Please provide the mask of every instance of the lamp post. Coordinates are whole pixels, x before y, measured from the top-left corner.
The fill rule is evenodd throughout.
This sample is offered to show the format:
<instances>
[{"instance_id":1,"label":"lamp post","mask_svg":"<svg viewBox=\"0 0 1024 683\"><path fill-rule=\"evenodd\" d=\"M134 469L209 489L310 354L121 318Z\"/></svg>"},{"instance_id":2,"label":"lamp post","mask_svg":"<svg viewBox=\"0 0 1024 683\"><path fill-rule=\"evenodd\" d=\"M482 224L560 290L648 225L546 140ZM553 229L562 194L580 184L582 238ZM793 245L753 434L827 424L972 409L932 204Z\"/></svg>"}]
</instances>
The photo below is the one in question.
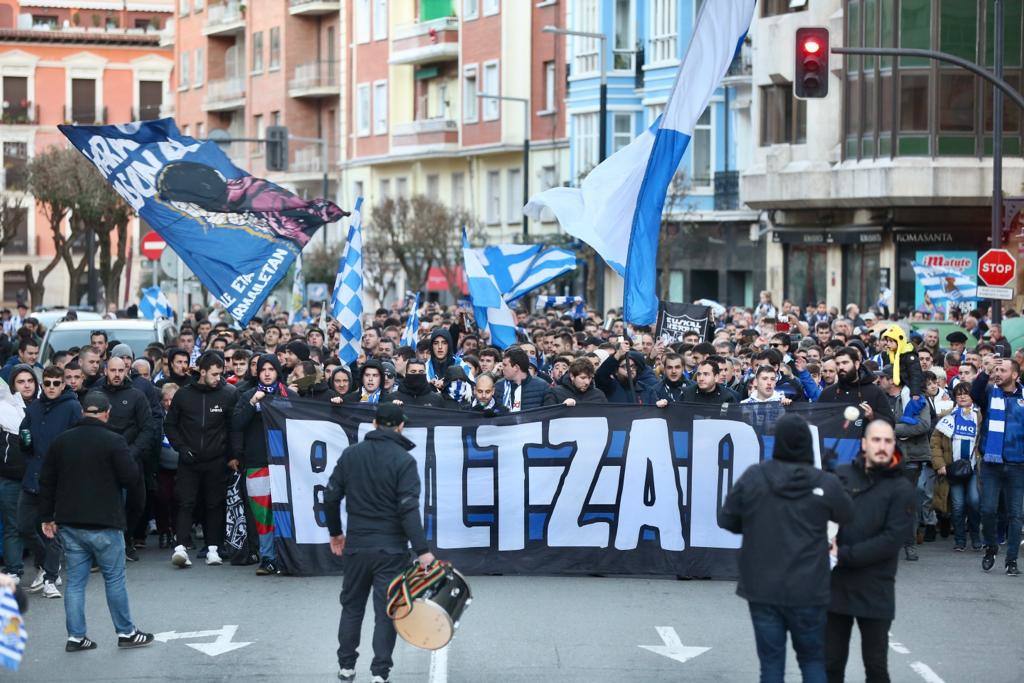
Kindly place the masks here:
<instances>
[{"instance_id":1,"label":"lamp post","mask_svg":"<svg viewBox=\"0 0 1024 683\"><path fill-rule=\"evenodd\" d=\"M600 69L599 106L598 163L604 161L607 155L607 36L602 33L575 30L557 27L548 25L542 28L540 32L558 35L595 39L599 41L600 47L599 51ZM604 311L604 278L605 264L599 253L595 258L595 273L596 305L603 317Z\"/></svg>"},{"instance_id":2,"label":"lamp post","mask_svg":"<svg viewBox=\"0 0 1024 683\"><path fill-rule=\"evenodd\" d=\"M522 190L524 203L529 200L529 168L531 127L530 122L530 101L528 97L519 97L482 93L478 93L477 97L481 99L487 99L501 101L517 102L523 104L524 121L523 161L522 180L523 185ZM528 233L528 217L523 212L522 221L522 233L523 243L527 243Z\"/></svg>"}]
</instances>

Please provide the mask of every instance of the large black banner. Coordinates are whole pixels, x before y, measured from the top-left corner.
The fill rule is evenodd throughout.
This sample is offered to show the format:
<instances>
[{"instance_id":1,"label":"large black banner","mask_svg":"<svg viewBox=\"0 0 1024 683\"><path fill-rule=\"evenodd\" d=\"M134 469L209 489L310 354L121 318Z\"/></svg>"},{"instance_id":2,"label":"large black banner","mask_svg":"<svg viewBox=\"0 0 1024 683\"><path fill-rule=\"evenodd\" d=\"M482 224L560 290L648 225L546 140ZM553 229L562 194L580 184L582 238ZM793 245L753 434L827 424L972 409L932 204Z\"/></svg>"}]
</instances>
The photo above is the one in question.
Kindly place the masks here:
<instances>
[{"instance_id":1,"label":"large black banner","mask_svg":"<svg viewBox=\"0 0 1024 683\"><path fill-rule=\"evenodd\" d=\"M659 307L659 312L656 329L656 339L664 341L666 345L682 341L684 335L689 332L694 331L700 335L702 341L709 341L711 335L712 321L711 307L692 304L661 301Z\"/></svg>"},{"instance_id":2,"label":"large black banner","mask_svg":"<svg viewBox=\"0 0 1024 683\"><path fill-rule=\"evenodd\" d=\"M647 574L723 578L736 575L735 554L741 538L717 527L717 514L730 487L747 467L771 455L775 422L784 412L779 403L717 406L678 404L664 408L583 404L539 409L496 418L455 411L407 407L408 421L404 433L414 444L422 482L421 507L427 537L436 555L467 573L552 574ZM278 557L289 573L304 575L334 573L341 569L341 561L330 554L323 507L323 492L340 453L372 429L373 406L334 406L325 402L278 398L264 402ZM816 462L827 466L854 458L863 425L843 421L841 405L808 405L786 407L806 417L815 435Z\"/></svg>"}]
</instances>

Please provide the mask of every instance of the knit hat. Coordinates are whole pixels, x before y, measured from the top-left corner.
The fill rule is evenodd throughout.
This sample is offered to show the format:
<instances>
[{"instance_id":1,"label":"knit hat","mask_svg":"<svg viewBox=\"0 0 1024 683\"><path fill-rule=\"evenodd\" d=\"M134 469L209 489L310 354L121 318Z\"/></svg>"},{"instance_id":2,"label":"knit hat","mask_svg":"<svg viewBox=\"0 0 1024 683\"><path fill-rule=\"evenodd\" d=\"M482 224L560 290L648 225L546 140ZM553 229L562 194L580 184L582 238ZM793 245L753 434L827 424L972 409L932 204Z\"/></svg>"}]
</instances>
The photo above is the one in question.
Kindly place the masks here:
<instances>
[{"instance_id":1,"label":"knit hat","mask_svg":"<svg viewBox=\"0 0 1024 683\"><path fill-rule=\"evenodd\" d=\"M781 461L813 464L814 460L812 438L808 423L800 416L793 414L785 414L776 422L775 427L773 458Z\"/></svg>"},{"instance_id":2,"label":"knit hat","mask_svg":"<svg viewBox=\"0 0 1024 683\"><path fill-rule=\"evenodd\" d=\"M304 342L297 340L293 340L288 343L285 348L288 351L292 353L301 361L305 361L310 359L310 355L309 346Z\"/></svg>"},{"instance_id":3,"label":"knit hat","mask_svg":"<svg viewBox=\"0 0 1024 683\"><path fill-rule=\"evenodd\" d=\"M129 345L124 343L120 343L112 348L110 355L113 359L113 357L134 359L134 353Z\"/></svg>"}]
</instances>

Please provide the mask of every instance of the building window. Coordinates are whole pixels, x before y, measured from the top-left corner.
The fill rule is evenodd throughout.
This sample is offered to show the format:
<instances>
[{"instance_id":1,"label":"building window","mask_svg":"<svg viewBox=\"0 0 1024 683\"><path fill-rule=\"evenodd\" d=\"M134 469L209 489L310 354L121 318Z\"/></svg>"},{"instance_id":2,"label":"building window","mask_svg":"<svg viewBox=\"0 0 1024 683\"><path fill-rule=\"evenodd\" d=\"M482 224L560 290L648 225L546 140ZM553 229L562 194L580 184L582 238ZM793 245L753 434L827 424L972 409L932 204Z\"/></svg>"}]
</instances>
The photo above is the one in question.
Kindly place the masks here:
<instances>
[{"instance_id":1,"label":"building window","mask_svg":"<svg viewBox=\"0 0 1024 683\"><path fill-rule=\"evenodd\" d=\"M272 70L280 68L281 50L281 40L280 42L281 31L280 27L272 27L269 32L269 52L268 69Z\"/></svg>"},{"instance_id":2,"label":"building window","mask_svg":"<svg viewBox=\"0 0 1024 683\"><path fill-rule=\"evenodd\" d=\"M195 50L194 76L193 87L201 87L204 81L204 70L205 65L204 58L204 49L200 47Z\"/></svg>"},{"instance_id":3,"label":"building window","mask_svg":"<svg viewBox=\"0 0 1024 683\"><path fill-rule=\"evenodd\" d=\"M440 188L439 187L439 174L428 174L426 177L426 196L433 201L439 201Z\"/></svg>"},{"instance_id":4,"label":"building window","mask_svg":"<svg viewBox=\"0 0 1024 683\"><path fill-rule=\"evenodd\" d=\"M522 173L521 169L509 169L507 173L507 195L509 199L507 205L507 223L516 223L521 222L523 216L522 209L524 204L523 195Z\"/></svg>"},{"instance_id":5,"label":"building window","mask_svg":"<svg viewBox=\"0 0 1024 683\"><path fill-rule=\"evenodd\" d=\"M488 16L498 14L500 10L500 0L483 0L483 15Z\"/></svg>"},{"instance_id":6,"label":"building window","mask_svg":"<svg viewBox=\"0 0 1024 683\"><path fill-rule=\"evenodd\" d=\"M188 16L190 9L190 0L180 0L179 5L179 12L180 16Z\"/></svg>"},{"instance_id":7,"label":"building window","mask_svg":"<svg viewBox=\"0 0 1024 683\"><path fill-rule=\"evenodd\" d=\"M807 0L762 0L762 16L766 17L801 11L807 9Z\"/></svg>"},{"instance_id":8,"label":"building window","mask_svg":"<svg viewBox=\"0 0 1024 683\"><path fill-rule=\"evenodd\" d=\"M465 205L465 176L463 172L457 172L452 174L451 183L451 206L456 209L462 209Z\"/></svg>"},{"instance_id":9,"label":"building window","mask_svg":"<svg viewBox=\"0 0 1024 683\"><path fill-rule=\"evenodd\" d=\"M704 111L696 123L691 144L692 152L692 187L697 188L706 188L712 186L712 159L713 155L712 114L712 107L708 106Z\"/></svg>"},{"instance_id":10,"label":"building window","mask_svg":"<svg viewBox=\"0 0 1024 683\"><path fill-rule=\"evenodd\" d=\"M179 81L178 85L180 91L189 87L189 79L191 74L190 57L190 53L187 51L182 51L180 55Z\"/></svg>"},{"instance_id":11,"label":"building window","mask_svg":"<svg viewBox=\"0 0 1024 683\"><path fill-rule=\"evenodd\" d=\"M26 273L22 270L11 270L3 272L3 301L26 301L28 298L28 283ZM10 242L4 250L8 252L11 248Z\"/></svg>"},{"instance_id":12,"label":"building window","mask_svg":"<svg viewBox=\"0 0 1024 683\"><path fill-rule=\"evenodd\" d=\"M34 119L31 102L29 98L27 77L3 76L3 95L2 122L6 124L31 123Z\"/></svg>"},{"instance_id":13,"label":"building window","mask_svg":"<svg viewBox=\"0 0 1024 683\"><path fill-rule=\"evenodd\" d=\"M281 126L281 115L279 110L271 111L271 125L276 126Z\"/></svg>"},{"instance_id":14,"label":"building window","mask_svg":"<svg viewBox=\"0 0 1024 683\"><path fill-rule=\"evenodd\" d=\"M806 142L806 102L794 98L792 84L761 86L761 145L782 144L800 144Z\"/></svg>"},{"instance_id":15,"label":"building window","mask_svg":"<svg viewBox=\"0 0 1024 683\"><path fill-rule=\"evenodd\" d=\"M647 118L646 123L646 127L652 126L659 116L664 113L666 105L665 103L661 103L657 104L653 104L646 107L646 114Z\"/></svg>"},{"instance_id":16,"label":"building window","mask_svg":"<svg viewBox=\"0 0 1024 683\"><path fill-rule=\"evenodd\" d=\"M203 122L198 122L196 125L196 137L199 139L203 139L205 136L205 126Z\"/></svg>"},{"instance_id":17,"label":"building window","mask_svg":"<svg viewBox=\"0 0 1024 683\"><path fill-rule=\"evenodd\" d=\"M181 129L183 136L188 137L189 137L190 133L190 128L189 124L184 124Z\"/></svg>"},{"instance_id":18,"label":"building window","mask_svg":"<svg viewBox=\"0 0 1024 683\"><path fill-rule=\"evenodd\" d=\"M613 69L618 70L632 71L634 67L635 43L634 13L633 0L615 0L615 27L613 51Z\"/></svg>"},{"instance_id":19,"label":"building window","mask_svg":"<svg viewBox=\"0 0 1024 683\"><path fill-rule=\"evenodd\" d=\"M72 86L71 121L78 124L92 125L99 121L96 109L96 81L92 79L72 79Z\"/></svg>"},{"instance_id":20,"label":"building window","mask_svg":"<svg viewBox=\"0 0 1024 683\"><path fill-rule=\"evenodd\" d=\"M370 4L371 0L356 0L354 7L355 35L357 43L365 43L370 41L370 35L371 9Z\"/></svg>"},{"instance_id":21,"label":"building window","mask_svg":"<svg viewBox=\"0 0 1024 683\"><path fill-rule=\"evenodd\" d=\"M556 65L554 61L545 61L544 66L544 112L554 112L556 109Z\"/></svg>"},{"instance_id":22,"label":"building window","mask_svg":"<svg viewBox=\"0 0 1024 683\"><path fill-rule=\"evenodd\" d=\"M574 65L573 70L575 75L589 74L597 72L600 67L599 59L600 49L599 39L574 36L572 42L574 53ZM600 18L600 5L599 0L580 0L578 4L578 13L575 30L586 32L597 33L601 31Z\"/></svg>"},{"instance_id":23,"label":"building window","mask_svg":"<svg viewBox=\"0 0 1024 683\"><path fill-rule=\"evenodd\" d=\"M499 95L499 66L497 62L484 63L483 70L482 90L484 94L493 95ZM486 97L483 101L483 120L488 121L499 119L500 114L500 100Z\"/></svg>"},{"instance_id":24,"label":"building window","mask_svg":"<svg viewBox=\"0 0 1024 683\"><path fill-rule=\"evenodd\" d=\"M379 182L379 192L382 200L391 199L391 183L390 179L381 179Z\"/></svg>"},{"instance_id":25,"label":"building window","mask_svg":"<svg viewBox=\"0 0 1024 683\"><path fill-rule=\"evenodd\" d=\"M353 205L355 199L364 196L364 185L363 181L353 181Z\"/></svg>"},{"instance_id":26,"label":"building window","mask_svg":"<svg viewBox=\"0 0 1024 683\"><path fill-rule=\"evenodd\" d=\"M542 167L540 182L541 186L540 190L544 191L558 185L557 180L556 167L552 165Z\"/></svg>"},{"instance_id":27,"label":"building window","mask_svg":"<svg viewBox=\"0 0 1024 683\"><path fill-rule=\"evenodd\" d=\"M194 11L198 13L203 10L205 4L204 0L194 0Z\"/></svg>"},{"instance_id":28,"label":"building window","mask_svg":"<svg viewBox=\"0 0 1024 683\"><path fill-rule=\"evenodd\" d=\"M164 84L160 81L139 81L139 103L138 120L154 120L160 118L160 110L162 103Z\"/></svg>"},{"instance_id":29,"label":"building window","mask_svg":"<svg viewBox=\"0 0 1024 683\"><path fill-rule=\"evenodd\" d=\"M23 191L27 190L28 166L28 146L26 142L4 142L2 147L3 155L3 189L14 191Z\"/></svg>"},{"instance_id":30,"label":"building window","mask_svg":"<svg viewBox=\"0 0 1024 683\"><path fill-rule=\"evenodd\" d=\"M633 138L633 115L630 113L615 113L613 119L613 128L612 153L616 152L629 144Z\"/></svg>"},{"instance_id":31,"label":"building window","mask_svg":"<svg viewBox=\"0 0 1024 683\"><path fill-rule=\"evenodd\" d=\"M252 70L254 74L262 73L263 69L263 57L264 53L263 42L263 31L253 33L252 38L252 54L251 58Z\"/></svg>"},{"instance_id":32,"label":"building window","mask_svg":"<svg viewBox=\"0 0 1024 683\"><path fill-rule=\"evenodd\" d=\"M476 19L479 15L479 0L463 0L463 20Z\"/></svg>"},{"instance_id":33,"label":"building window","mask_svg":"<svg viewBox=\"0 0 1024 683\"><path fill-rule=\"evenodd\" d=\"M599 115L595 113L574 115L574 131L577 142L575 149L575 160L574 167L577 181L581 180L598 162L599 157L598 150L598 131Z\"/></svg>"},{"instance_id":34,"label":"building window","mask_svg":"<svg viewBox=\"0 0 1024 683\"><path fill-rule=\"evenodd\" d=\"M400 177L396 179L396 198L401 199L409 199L408 183L408 179L405 177Z\"/></svg>"},{"instance_id":35,"label":"building window","mask_svg":"<svg viewBox=\"0 0 1024 683\"><path fill-rule=\"evenodd\" d=\"M373 90L373 110L374 134L386 134L388 129L388 94L387 81L379 81L374 83Z\"/></svg>"},{"instance_id":36,"label":"building window","mask_svg":"<svg viewBox=\"0 0 1024 683\"><path fill-rule=\"evenodd\" d=\"M360 137L370 135L371 127L370 85L365 83L357 85L356 112L356 118L358 126L357 133Z\"/></svg>"},{"instance_id":37,"label":"building window","mask_svg":"<svg viewBox=\"0 0 1024 683\"><path fill-rule=\"evenodd\" d=\"M488 171L486 179L486 194L485 219L488 224L500 224L500 206L501 202L500 191L500 171Z\"/></svg>"},{"instance_id":38,"label":"building window","mask_svg":"<svg viewBox=\"0 0 1024 683\"><path fill-rule=\"evenodd\" d=\"M386 39L388 34L388 4L387 0L373 0L373 36L375 40L379 40Z\"/></svg>"},{"instance_id":39,"label":"building window","mask_svg":"<svg viewBox=\"0 0 1024 683\"><path fill-rule=\"evenodd\" d=\"M655 64L667 62L677 59L677 0L651 0L651 28L650 51L650 63Z\"/></svg>"},{"instance_id":40,"label":"building window","mask_svg":"<svg viewBox=\"0 0 1024 683\"><path fill-rule=\"evenodd\" d=\"M463 119L464 123L474 123L478 121L479 113L479 104L477 80L477 66L473 66L464 68L463 85Z\"/></svg>"}]
</instances>

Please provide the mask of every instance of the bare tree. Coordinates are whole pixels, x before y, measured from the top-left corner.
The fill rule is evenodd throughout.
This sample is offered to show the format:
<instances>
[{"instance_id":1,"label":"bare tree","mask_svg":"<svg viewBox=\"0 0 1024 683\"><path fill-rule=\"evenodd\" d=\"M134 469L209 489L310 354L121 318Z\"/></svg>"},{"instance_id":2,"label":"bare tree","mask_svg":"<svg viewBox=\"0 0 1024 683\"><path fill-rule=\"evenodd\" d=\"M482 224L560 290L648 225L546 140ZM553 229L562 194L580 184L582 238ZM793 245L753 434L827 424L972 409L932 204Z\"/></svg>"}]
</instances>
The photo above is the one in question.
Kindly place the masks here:
<instances>
[{"instance_id":1,"label":"bare tree","mask_svg":"<svg viewBox=\"0 0 1024 683\"><path fill-rule=\"evenodd\" d=\"M79 152L52 147L31 159L28 165L28 188L50 229L54 245L54 254L49 262L36 273L32 264L27 264L24 269L32 304L37 306L42 303L45 290L45 279L65 259L65 252L70 253L74 235L73 227L66 235L63 226L75 203L73 184L67 181L74 173L75 156L79 156Z\"/></svg>"},{"instance_id":2,"label":"bare tree","mask_svg":"<svg viewBox=\"0 0 1024 683\"><path fill-rule=\"evenodd\" d=\"M25 219L26 213L23 197L18 196L8 203L6 196L0 203L0 250L2 250L16 238L20 226Z\"/></svg>"},{"instance_id":3,"label":"bare tree","mask_svg":"<svg viewBox=\"0 0 1024 683\"><path fill-rule=\"evenodd\" d=\"M671 242L679 237L682 222L681 216L687 209L686 200L688 196L689 183L684 172L680 170L674 176L667 189L659 234L659 242L656 262L657 272L660 273L657 290L660 295L667 296L668 292L667 281L671 263Z\"/></svg>"}]
</instances>

